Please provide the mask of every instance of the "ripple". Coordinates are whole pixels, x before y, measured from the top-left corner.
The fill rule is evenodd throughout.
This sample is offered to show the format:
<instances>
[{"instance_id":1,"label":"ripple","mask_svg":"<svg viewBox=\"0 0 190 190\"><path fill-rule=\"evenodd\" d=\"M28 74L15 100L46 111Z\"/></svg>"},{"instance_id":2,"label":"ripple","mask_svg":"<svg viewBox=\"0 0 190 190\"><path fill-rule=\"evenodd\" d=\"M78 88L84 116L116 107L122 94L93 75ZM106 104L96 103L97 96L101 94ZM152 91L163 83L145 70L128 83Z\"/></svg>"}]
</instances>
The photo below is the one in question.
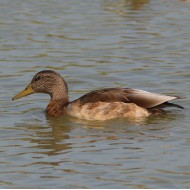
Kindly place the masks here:
<instances>
[{"instance_id":1,"label":"ripple","mask_svg":"<svg viewBox=\"0 0 190 190\"><path fill-rule=\"evenodd\" d=\"M189 188L189 142L189 120L190 106L188 97L178 102L186 108L182 110L169 109L165 115L139 120L120 119L103 122L85 121L71 117L53 118L46 116L45 109L50 98L45 95L32 95L21 100L12 102L11 97L28 84L35 73L44 69L52 69L58 71L68 82L71 100L77 98L88 91L105 87L129 87L172 95L188 96L190 92L189 79L189 3L184 1L154 0L114 0L80 2L55 0L56 1L35 1L8 0L1 2L0 12L1 20L0 77L1 92L0 117L1 121L0 128L0 164L1 168L0 175L0 187L5 188L154 188Z\"/></svg>"}]
</instances>

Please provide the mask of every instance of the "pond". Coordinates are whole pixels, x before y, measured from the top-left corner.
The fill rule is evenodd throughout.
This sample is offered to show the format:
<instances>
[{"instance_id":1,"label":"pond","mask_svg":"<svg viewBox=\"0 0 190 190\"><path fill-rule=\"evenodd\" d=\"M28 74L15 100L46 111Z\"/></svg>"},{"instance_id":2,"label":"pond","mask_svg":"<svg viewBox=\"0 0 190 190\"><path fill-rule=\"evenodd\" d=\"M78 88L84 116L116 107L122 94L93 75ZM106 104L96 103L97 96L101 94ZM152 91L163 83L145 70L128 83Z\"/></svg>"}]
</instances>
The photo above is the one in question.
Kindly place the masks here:
<instances>
[{"instance_id":1,"label":"pond","mask_svg":"<svg viewBox=\"0 0 190 190\"><path fill-rule=\"evenodd\" d=\"M83 1L71 0L67 1L55 0L24 1L20 0L0 0L0 38L1 42L0 57L0 102L0 188L7 188L190 188L190 161L189 157L190 141L190 104L189 100L190 84L190 2L177 0L145 0L93 0ZM125 119L119 119L102 122L86 121L68 117L52 118L46 116L45 109L49 100L49 95L37 94L12 102L12 97L26 87L36 72L49 69L59 72L68 83L70 100L72 100L92 90L107 87L129 87L169 95L185 96L188 98L174 101L185 107L184 111L176 108L167 109L167 114L148 118L146 120L132 121Z\"/></svg>"}]
</instances>

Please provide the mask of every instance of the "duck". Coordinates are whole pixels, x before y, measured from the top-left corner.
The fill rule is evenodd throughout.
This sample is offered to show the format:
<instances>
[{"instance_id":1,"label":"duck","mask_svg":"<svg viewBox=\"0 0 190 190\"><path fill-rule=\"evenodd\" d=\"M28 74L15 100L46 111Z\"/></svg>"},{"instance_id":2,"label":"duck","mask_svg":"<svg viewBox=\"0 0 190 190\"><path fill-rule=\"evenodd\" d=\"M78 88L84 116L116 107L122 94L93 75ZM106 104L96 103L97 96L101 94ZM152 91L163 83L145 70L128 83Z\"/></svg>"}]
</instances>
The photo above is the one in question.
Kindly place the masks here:
<instances>
[{"instance_id":1,"label":"duck","mask_svg":"<svg viewBox=\"0 0 190 190\"><path fill-rule=\"evenodd\" d=\"M183 98L178 96L171 96L160 94L150 92L142 90L130 88L107 88L91 91L75 100L69 102L68 88L67 84L63 77L58 73L52 70L42 70L35 75L27 87L22 91L13 97L12 100L18 99L34 93L44 93L50 95L50 100L46 110L47 114L54 117L58 117L67 114L80 119L89 120L108 120L118 118L145 118L153 114L162 112L163 108L168 107L174 107L178 108L183 109L183 107L179 105L169 102L169 101L178 99Z\"/></svg>"}]
</instances>

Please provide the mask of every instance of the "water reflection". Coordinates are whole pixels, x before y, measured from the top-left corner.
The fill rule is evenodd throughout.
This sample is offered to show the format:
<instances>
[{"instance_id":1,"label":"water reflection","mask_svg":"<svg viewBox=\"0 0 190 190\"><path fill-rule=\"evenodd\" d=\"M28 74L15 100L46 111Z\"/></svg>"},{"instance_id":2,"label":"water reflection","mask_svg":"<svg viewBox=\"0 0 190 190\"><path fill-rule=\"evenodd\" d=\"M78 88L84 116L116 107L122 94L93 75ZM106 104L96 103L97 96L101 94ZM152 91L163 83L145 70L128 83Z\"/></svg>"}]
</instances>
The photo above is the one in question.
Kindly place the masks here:
<instances>
[{"instance_id":1,"label":"water reflection","mask_svg":"<svg viewBox=\"0 0 190 190\"><path fill-rule=\"evenodd\" d=\"M165 154L174 147L161 142L166 142L171 136L172 123L178 118L179 113L172 112L168 112L164 115L154 117L150 117L145 120L138 121L125 119L117 119L103 122L101 121L87 121L65 116L58 118L48 117L50 116L39 115L39 111L34 111L33 114L34 114L33 118L41 118L39 119L31 119L16 125L15 129L20 132L19 139L21 148L17 148L16 154L10 156L18 159L16 160L21 160L20 163L21 170L30 171L30 174L36 175L35 171L37 170L44 171L38 173L38 177L48 179L53 179L62 180L62 175L71 176L75 176L74 178L78 179L79 175L86 175L91 177L97 184L101 184L108 180L109 182L123 184L123 185L127 184L136 187L143 183L140 181L136 185L132 185L133 181L125 179L146 170L146 166L142 166L142 162L146 163L149 159L152 161L146 154L150 154L155 162L159 160L159 154ZM154 148L149 152L150 147L157 146L155 145L163 147L158 155L156 148L154 151ZM115 177L109 174L115 170L119 177ZM78 181L77 185L83 186ZM148 176L146 180L151 180ZM152 150L155 154L155 155L151 153ZM50 171L53 173L50 175Z\"/></svg>"},{"instance_id":2,"label":"water reflection","mask_svg":"<svg viewBox=\"0 0 190 190\"><path fill-rule=\"evenodd\" d=\"M66 143L69 138L70 138L69 134L72 129L72 127L68 125L67 126L67 122L63 122L65 121L61 118L47 118L48 124L52 129L51 134L51 142L50 140L48 149L52 149L48 155L53 155L58 154L63 151L66 153L65 150L67 150L71 148L69 143Z\"/></svg>"},{"instance_id":3,"label":"water reflection","mask_svg":"<svg viewBox=\"0 0 190 190\"><path fill-rule=\"evenodd\" d=\"M45 154L49 156L60 154L60 152L64 152L66 153L70 148L70 144L65 142L70 138L69 134L71 130L71 127L63 122L65 120L57 118L47 118L47 125L35 123L35 121L32 125L31 122L27 122L18 124L14 127L16 128L23 131L24 135L27 131L28 137L21 140L28 141L29 141L30 145L32 145L28 147L34 150L39 149L42 151L39 153Z\"/></svg>"},{"instance_id":4,"label":"water reflection","mask_svg":"<svg viewBox=\"0 0 190 190\"><path fill-rule=\"evenodd\" d=\"M112 1L108 0L105 0L104 7L105 5L106 10L108 10L119 14L125 16L123 15L127 15L129 14L128 10L138 10L143 8L144 6L145 5L149 3L151 1L149 0L116 0Z\"/></svg>"},{"instance_id":5,"label":"water reflection","mask_svg":"<svg viewBox=\"0 0 190 190\"><path fill-rule=\"evenodd\" d=\"M133 10L137 10L141 9L144 5L149 3L151 1L149 0L125 0L126 4L128 4L130 9Z\"/></svg>"},{"instance_id":6,"label":"water reflection","mask_svg":"<svg viewBox=\"0 0 190 190\"><path fill-rule=\"evenodd\" d=\"M81 148L85 148L87 144L95 143L104 140L109 140L118 141L124 139L141 141L145 138L152 139L164 139L168 137L167 130L172 127L171 123L183 116L178 113L168 112L165 114L137 120L121 119L117 119L106 121L88 121L66 116L58 118L51 117L46 115L46 124L40 124L34 121L32 125L31 122L26 122L21 124L17 124L14 128L21 130L25 136L27 131L27 138L21 139L30 143L29 149L30 147L33 151L37 149L41 150L40 154L45 154L51 156L61 154L66 154L71 151L72 148L76 146L74 139L76 138L87 142L80 144ZM75 134L75 130L84 131L80 134ZM156 133L153 131L159 131Z\"/></svg>"}]
</instances>

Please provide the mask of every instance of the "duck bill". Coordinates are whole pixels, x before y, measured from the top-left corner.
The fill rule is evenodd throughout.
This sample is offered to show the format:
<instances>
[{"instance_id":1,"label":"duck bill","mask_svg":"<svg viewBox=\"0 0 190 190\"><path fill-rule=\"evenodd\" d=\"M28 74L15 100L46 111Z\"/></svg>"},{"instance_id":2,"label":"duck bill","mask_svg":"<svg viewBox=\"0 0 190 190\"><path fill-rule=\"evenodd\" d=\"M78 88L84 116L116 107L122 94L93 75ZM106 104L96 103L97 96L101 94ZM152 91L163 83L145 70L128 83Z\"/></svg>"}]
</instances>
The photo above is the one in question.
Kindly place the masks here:
<instances>
[{"instance_id":1,"label":"duck bill","mask_svg":"<svg viewBox=\"0 0 190 190\"><path fill-rule=\"evenodd\" d=\"M26 96L34 93L35 92L32 87L31 84L29 85L22 91L13 97L12 100L19 99Z\"/></svg>"}]
</instances>

